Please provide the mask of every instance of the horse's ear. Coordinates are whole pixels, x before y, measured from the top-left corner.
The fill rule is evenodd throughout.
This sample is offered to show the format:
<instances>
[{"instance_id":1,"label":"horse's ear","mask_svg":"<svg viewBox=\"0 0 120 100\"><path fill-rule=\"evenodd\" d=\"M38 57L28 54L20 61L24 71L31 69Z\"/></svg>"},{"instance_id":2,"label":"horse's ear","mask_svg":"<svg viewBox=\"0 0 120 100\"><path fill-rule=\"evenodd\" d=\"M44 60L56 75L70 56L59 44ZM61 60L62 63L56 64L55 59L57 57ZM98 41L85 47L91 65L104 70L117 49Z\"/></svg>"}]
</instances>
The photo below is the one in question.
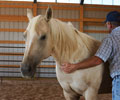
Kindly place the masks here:
<instances>
[{"instance_id":1,"label":"horse's ear","mask_svg":"<svg viewBox=\"0 0 120 100\"><path fill-rule=\"evenodd\" d=\"M72 26L73 27L74 27L72 23L70 22L68 22L68 25Z\"/></svg>"},{"instance_id":2,"label":"horse's ear","mask_svg":"<svg viewBox=\"0 0 120 100\"><path fill-rule=\"evenodd\" d=\"M29 21L33 18L33 14L31 9L27 9L27 16L29 20Z\"/></svg>"},{"instance_id":3,"label":"horse's ear","mask_svg":"<svg viewBox=\"0 0 120 100\"><path fill-rule=\"evenodd\" d=\"M49 6L46 12L46 13L45 17L47 22L52 18L52 8Z\"/></svg>"}]
</instances>

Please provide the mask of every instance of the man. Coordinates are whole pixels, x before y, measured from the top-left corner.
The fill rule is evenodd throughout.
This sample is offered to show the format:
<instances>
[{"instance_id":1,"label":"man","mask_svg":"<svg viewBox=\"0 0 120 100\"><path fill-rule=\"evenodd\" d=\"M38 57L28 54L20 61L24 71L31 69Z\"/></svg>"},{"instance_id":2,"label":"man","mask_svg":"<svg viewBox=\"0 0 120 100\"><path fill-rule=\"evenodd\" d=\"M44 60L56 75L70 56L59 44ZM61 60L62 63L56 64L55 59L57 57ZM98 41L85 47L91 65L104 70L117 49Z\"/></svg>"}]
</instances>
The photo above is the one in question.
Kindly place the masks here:
<instances>
[{"instance_id":1,"label":"man","mask_svg":"<svg viewBox=\"0 0 120 100\"><path fill-rule=\"evenodd\" d=\"M109 69L110 67L110 74L113 80L112 83L112 100L120 100L120 13L116 11L111 11L113 12L108 13L106 17L106 21L105 22L110 33L102 42L102 43L95 55L90 58L87 59L83 61L76 64L64 63L62 64L61 68L64 72L69 73L74 72L76 70L88 68L96 66L103 63L104 62L106 62L108 60L110 64Z\"/></svg>"}]
</instances>

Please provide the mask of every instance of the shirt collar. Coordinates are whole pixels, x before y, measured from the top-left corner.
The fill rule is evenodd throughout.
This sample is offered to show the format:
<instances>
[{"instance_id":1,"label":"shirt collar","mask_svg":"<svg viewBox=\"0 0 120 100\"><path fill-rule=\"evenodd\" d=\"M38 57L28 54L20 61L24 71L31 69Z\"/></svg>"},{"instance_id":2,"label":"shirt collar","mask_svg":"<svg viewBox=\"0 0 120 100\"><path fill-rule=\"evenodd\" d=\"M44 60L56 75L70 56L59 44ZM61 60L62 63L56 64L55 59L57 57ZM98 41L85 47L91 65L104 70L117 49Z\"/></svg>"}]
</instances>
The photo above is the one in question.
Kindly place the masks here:
<instances>
[{"instance_id":1,"label":"shirt collar","mask_svg":"<svg viewBox=\"0 0 120 100\"><path fill-rule=\"evenodd\" d=\"M110 34L114 34L112 35L119 34L120 36L120 26L119 26L115 28L114 28Z\"/></svg>"}]
</instances>

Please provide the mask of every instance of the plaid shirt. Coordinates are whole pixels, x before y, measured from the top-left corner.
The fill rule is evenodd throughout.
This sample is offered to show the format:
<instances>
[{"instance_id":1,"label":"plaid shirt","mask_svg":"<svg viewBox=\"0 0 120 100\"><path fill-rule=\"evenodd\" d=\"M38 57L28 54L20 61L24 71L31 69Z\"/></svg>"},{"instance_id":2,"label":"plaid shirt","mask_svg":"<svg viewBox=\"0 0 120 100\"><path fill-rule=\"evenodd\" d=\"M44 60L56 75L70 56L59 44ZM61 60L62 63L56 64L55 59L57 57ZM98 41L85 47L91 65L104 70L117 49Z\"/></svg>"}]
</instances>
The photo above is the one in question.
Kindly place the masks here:
<instances>
[{"instance_id":1,"label":"plaid shirt","mask_svg":"<svg viewBox=\"0 0 120 100\"><path fill-rule=\"evenodd\" d=\"M105 62L108 60L110 64L109 68L110 70L110 74L113 79L116 75L120 75L120 26L118 27L117 27L114 29L112 31L102 42L102 44L95 55L96 56L97 56L103 60Z\"/></svg>"}]
</instances>

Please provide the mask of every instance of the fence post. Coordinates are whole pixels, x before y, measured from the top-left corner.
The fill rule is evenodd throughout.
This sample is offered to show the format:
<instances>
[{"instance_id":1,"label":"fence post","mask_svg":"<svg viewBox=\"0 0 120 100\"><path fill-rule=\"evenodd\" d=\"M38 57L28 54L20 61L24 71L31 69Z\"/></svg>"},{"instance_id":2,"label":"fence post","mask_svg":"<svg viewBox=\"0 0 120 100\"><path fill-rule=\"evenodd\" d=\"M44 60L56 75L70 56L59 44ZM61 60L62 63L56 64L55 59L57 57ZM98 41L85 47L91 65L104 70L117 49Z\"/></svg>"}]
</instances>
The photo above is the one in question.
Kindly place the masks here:
<instances>
[{"instance_id":1,"label":"fence post","mask_svg":"<svg viewBox=\"0 0 120 100\"><path fill-rule=\"evenodd\" d=\"M36 1L36 3L34 0L33 7L33 15L36 16L37 16L37 0Z\"/></svg>"},{"instance_id":2,"label":"fence post","mask_svg":"<svg viewBox=\"0 0 120 100\"><path fill-rule=\"evenodd\" d=\"M80 5L80 31L83 32L83 27L84 29L83 24L84 23L83 20L84 15L83 10L83 5Z\"/></svg>"},{"instance_id":3,"label":"fence post","mask_svg":"<svg viewBox=\"0 0 120 100\"><path fill-rule=\"evenodd\" d=\"M1 84L2 86L2 82L3 80L1 76L1 78Z\"/></svg>"}]
</instances>

